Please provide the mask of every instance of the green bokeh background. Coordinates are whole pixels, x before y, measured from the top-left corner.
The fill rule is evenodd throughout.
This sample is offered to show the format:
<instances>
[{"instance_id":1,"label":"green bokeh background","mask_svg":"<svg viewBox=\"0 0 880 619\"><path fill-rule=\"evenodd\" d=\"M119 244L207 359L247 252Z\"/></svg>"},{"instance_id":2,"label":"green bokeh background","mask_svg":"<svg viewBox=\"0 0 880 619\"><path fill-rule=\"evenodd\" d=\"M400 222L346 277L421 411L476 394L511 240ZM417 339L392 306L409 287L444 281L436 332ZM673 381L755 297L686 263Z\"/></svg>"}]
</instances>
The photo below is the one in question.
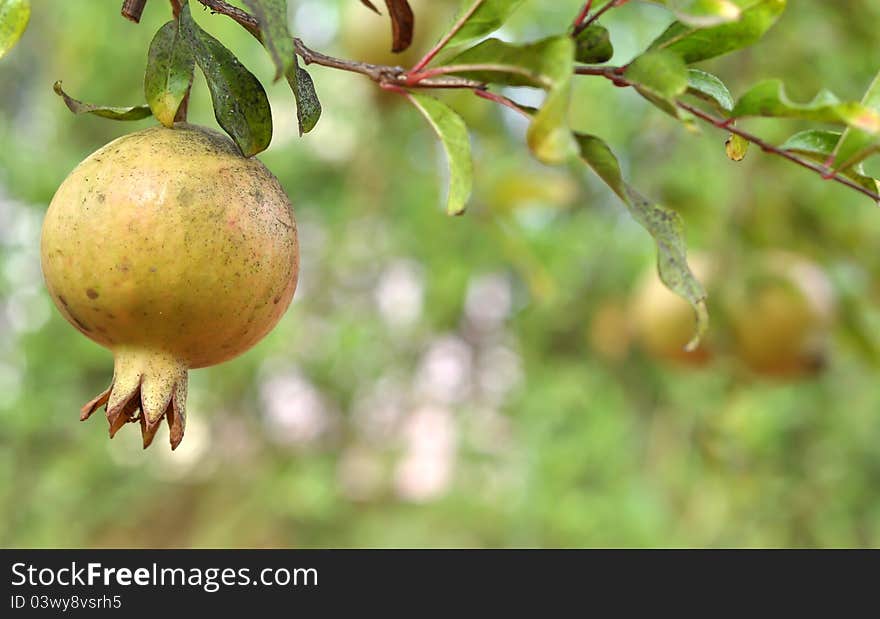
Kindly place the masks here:
<instances>
[{"instance_id":1,"label":"green bokeh background","mask_svg":"<svg viewBox=\"0 0 880 619\"><path fill-rule=\"evenodd\" d=\"M603 302L626 298L655 257L651 241L586 168L549 169L534 162L522 144L522 125L489 103L459 92L447 96L473 126L477 194L467 215L456 219L443 215L443 156L422 118L360 76L312 68L325 113L314 134L298 137L294 105L286 83L271 84L273 69L264 51L237 25L194 6L198 23L219 37L268 87L276 126L273 144L260 158L279 177L295 205L302 245L301 284L290 310L267 339L235 361L191 373L188 436L172 454L164 427L152 448L143 452L134 426L108 442L102 416L80 424L77 409L109 383L112 355L75 332L54 309L42 283L39 264L39 225L55 189L77 162L109 140L153 122L122 123L71 115L50 87L57 78L74 97L115 105L139 104L146 52L153 33L170 17L167 2L151 0L139 26L119 18L119 2L35 0L31 24L20 44L0 65L0 546L148 547L875 546L880 542L880 394L877 359L880 212L864 197L755 150L739 165L726 160L720 132L690 133L637 96L592 77L577 82L574 118L576 128L605 136L636 186L684 215L690 245L735 265L770 249L792 250L824 266L843 302L827 367L816 377L784 381L756 377L726 355L704 369L681 368L647 358L636 345L619 361L597 355L588 336L591 320ZM880 66L876 29L880 12L874 0L797 0L759 46L704 65L724 78L736 95L758 79L783 76L794 99L808 99L823 85L846 99L859 99ZM344 56L347 47L337 28L342 3L352 5L384 35L389 26L353 1L292 0L291 24L313 47ZM643 48L670 18L661 8L634 2L606 18L621 63ZM563 29L582 3L529 0L503 33L524 41ZM200 75L194 88L189 120L215 127L207 91ZM780 142L802 125L751 120L747 127Z\"/></svg>"}]
</instances>

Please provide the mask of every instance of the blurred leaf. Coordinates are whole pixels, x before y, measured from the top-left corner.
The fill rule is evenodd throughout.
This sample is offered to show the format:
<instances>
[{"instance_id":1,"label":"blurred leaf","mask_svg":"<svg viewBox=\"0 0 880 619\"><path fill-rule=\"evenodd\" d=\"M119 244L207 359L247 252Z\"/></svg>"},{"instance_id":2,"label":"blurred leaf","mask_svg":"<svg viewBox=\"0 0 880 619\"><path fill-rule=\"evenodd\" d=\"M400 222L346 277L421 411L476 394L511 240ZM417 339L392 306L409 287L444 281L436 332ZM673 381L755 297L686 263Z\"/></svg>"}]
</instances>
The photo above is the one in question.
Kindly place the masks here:
<instances>
[{"instance_id":1,"label":"blurred leaf","mask_svg":"<svg viewBox=\"0 0 880 619\"><path fill-rule=\"evenodd\" d=\"M736 21L705 28L695 27L679 21L672 24L651 45L649 49L668 49L680 55L686 63L690 64L723 55L756 43L777 20L785 8L787 0L736 0L736 4L743 8L740 18Z\"/></svg>"},{"instance_id":2,"label":"blurred leaf","mask_svg":"<svg viewBox=\"0 0 880 619\"><path fill-rule=\"evenodd\" d=\"M303 68L299 66L298 60L294 57L294 63L287 78L296 100L298 120L300 135L310 132L316 125L322 113L322 107L315 89L313 81L309 73Z\"/></svg>"},{"instance_id":3,"label":"blurred leaf","mask_svg":"<svg viewBox=\"0 0 880 619\"><path fill-rule=\"evenodd\" d=\"M741 16L741 9L736 3L730 0L649 0L666 7L674 14L679 21L687 25L697 27L707 27L738 20Z\"/></svg>"},{"instance_id":4,"label":"blurred leaf","mask_svg":"<svg viewBox=\"0 0 880 619\"><path fill-rule=\"evenodd\" d=\"M168 127L173 126L175 117L192 84L195 63L192 48L181 38L177 21L169 21L158 30L150 45L144 80L144 90L146 98L154 116L164 125Z\"/></svg>"},{"instance_id":5,"label":"blurred leaf","mask_svg":"<svg viewBox=\"0 0 880 619\"><path fill-rule=\"evenodd\" d=\"M454 46L469 43L488 35L498 29L519 7L524 0L470 0L464 2L455 21L457 24L461 19L466 18L464 25L459 30L449 41L447 45Z\"/></svg>"},{"instance_id":6,"label":"blurred leaf","mask_svg":"<svg viewBox=\"0 0 880 619\"><path fill-rule=\"evenodd\" d=\"M63 98L64 102L71 111L76 114L81 114L88 113L108 119L128 121L141 120L148 117L153 113L148 105L143 105L128 107L122 107L102 106L85 103L71 97L62 90L61 81L56 81L53 88L56 93Z\"/></svg>"},{"instance_id":7,"label":"blurred leaf","mask_svg":"<svg viewBox=\"0 0 880 619\"><path fill-rule=\"evenodd\" d=\"M609 61L613 56L614 50L610 39L610 35L607 29L595 22L580 32L574 37L575 41L575 60L582 63L603 63Z\"/></svg>"},{"instance_id":8,"label":"blurred leaf","mask_svg":"<svg viewBox=\"0 0 880 619\"><path fill-rule=\"evenodd\" d=\"M790 137L780 148L787 151L803 155L814 161L825 164L833 154L835 146L840 142L841 132L826 130L806 130L798 133ZM880 193L880 181L865 175L861 164L857 164L839 172L872 192Z\"/></svg>"},{"instance_id":9,"label":"blurred leaf","mask_svg":"<svg viewBox=\"0 0 880 619\"><path fill-rule=\"evenodd\" d=\"M880 134L880 111L874 110L854 102L842 102L832 93L826 90L821 91L811 102L804 104L795 103L789 99L780 80L769 80L755 85L740 98L731 113L732 117L757 116L792 118L822 122L844 124L874 134Z\"/></svg>"},{"instance_id":10,"label":"blurred leaf","mask_svg":"<svg viewBox=\"0 0 880 619\"><path fill-rule=\"evenodd\" d=\"M690 270L687 260L681 217L675 212L650 201L633 188L624 180L617 158L606 143L598 137L584 134L575 134L582 158L622 200L635 220L645 228L655 240L658 250L658 272L661 280L669 289L689 302L694 309L697 320L697 331L686 350L695 350L708 327L708 316L705 290Z\"/></svg>"},{"instance_id":11,"label":"blurred leaf","mask_svg":"<svg viewBox=\"0 0 880 619\"><path fill-rule=\"evenodd\" d=\"M467 128L462 118L446 105L435 98L423 94L409 93L408 98L429 122L442 143L447 156L449 167L449 187L447 205L447 213L451 215L459 215L463 213L472 190L473 176L470 142Z\"/></svg>"},{"instance_id":12,"label":"blurred leaf","mask_svg":"<svg viewBox=\"0 0 880 619\"><path fill-rule=\"evenodd\" d=\"M180 13L181 32L193 49L196 62L204 73L211 95L216 119L222 128L231 136L245 156L252 156L266 149L272 138L272 119L268 98L259 80L243 66L233 54L218 41L199 27L192 18L187 5Z\"/></svg>"},{"instance_id":13,"label":"blurred leaf","mask_svg":"<svg viewBox=\"0 0 880 619\"><path fill-rule=\"evenodd\" d=\"M730 112L734 106L734 101L732 96L725 84L715 75L696 69L689 69L687 73L688 87L688 93L704 100L712 104L718 111L725 112Z\"/></svg>"},{"instance_id":14,"label":"blurred leaf","mask_svg":"<svg viewBox=\"0 0 880 619\"><path fill-rule=\"evenodd\" d=\"M404 51L409 48L412 43L414 31L414 17L413 12L407 0L385 0L391 20L392 28L392 52L399 53Z\"/></svg>"},{"instance_id":15,"label":"blurred leaf","mask_svg":"<svg viewBox=\"0 0 880 619\"><path fill-rule=\"evenodd\" d=\"M861 162L870 156L880 151L880 138L876 132L872 133L864 130L848 126L834 150L834 168L846 168ZM861 102L863 106L880 114L880 73L878 73Z\"/></svg>"},{"instance_id":16,"label":"blurred leaf","mask_svg":"<svg viewBox=\"0 0 880 619\"><path fill-rule=\"evenodd\" d=\"M251 9L260 26L263 44L271 56L276 67L274 81L291 74L294 61L295 51L293 40L287 25L287 0L243 0L244 4Z\"/></svg>"},{"instance_id":17,"label":"blurred leaf","mask_svg":"<svg viewBox=\"0 0 880 619\"><path fill-rule=\"evenodd\" d=\"M29 21L31 9L29 0L0 0L0 58L2 58L18 41L24 32Z\"/></svg>"},{"instance_id":18,"label":"blurred leaf","mask_svg":"<svg viewBox=\"0 0 880 619\"><path fill-rule=\"evenodd\" d=\"M568 114L574 65L574 43L569 36L559 36L545 39L531 44L519 45L504 42L497 39L489 39L455 57L450 63L462 68L459 72L486 82L507 85L523 85L543 88L549 92L539 111L534 115L527 134L528 145L537 158L544 163L558 164L577 154L577 147L568 126Z\"/></svg>"}]
</instances>

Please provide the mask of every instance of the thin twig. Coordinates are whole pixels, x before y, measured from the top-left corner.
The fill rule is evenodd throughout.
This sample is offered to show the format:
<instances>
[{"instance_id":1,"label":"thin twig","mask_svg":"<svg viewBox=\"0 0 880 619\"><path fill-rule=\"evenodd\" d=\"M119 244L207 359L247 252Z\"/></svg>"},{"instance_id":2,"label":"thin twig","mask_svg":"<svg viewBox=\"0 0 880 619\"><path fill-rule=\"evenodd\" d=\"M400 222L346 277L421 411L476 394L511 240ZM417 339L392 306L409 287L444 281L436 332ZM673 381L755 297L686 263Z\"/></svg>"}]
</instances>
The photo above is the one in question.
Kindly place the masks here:
<instances>
[{"instance_id":1,"label":"thin twig","mask_svg":"<svg viewBox=\"0 0 880 619\"><path fill-rule=\"evenodd\" d=\"M818 174L825 180L832 180L857 191L869 197L876 202L880 202L880 193L874 192L860 185L854 181L825 166L802 158L789 151L780 148L755 135L733 125L733 119L720 118L690 104L676 100L675 104L678 108L686 111L698 118L718 128L723 129L742 138L760 148L765 152L781 157L795 164ZM634 83L626 79L621 73L618 67L604 67L582 66L575 69L576 74L585 75L601 76L612 81L615 85L623 87L635 87Z\"/></svg>"},{"instance_id":2,"label":"thin twig","mask_svg":"<svg viewBox=\"0 0 880 619\"><path fill-rule=\"evenodd\" d=\"M572 31L575 36L581 32L584 28L583 24L585 23L589 16L594 0L587 0L587 1L575 19L572 24Z\"/></svg>"},{"instance_id":3,"label":"thin twig","mask_svg":"<svg viewBox=\"0 0 880 619\"><path fill-rule=\"evenodd\" d=\"M455 22L449 30L425 55L425 56L415 64L409 73L416 74L422 71L437 55L461 29L474 13L480 6L481 2L474 1L470 8L462 14L460 18Z\"/></svg>"},{"instance_id":4,"label":"thin twig","mask_svg":"<svg viewBox=\"0 0 880 619\"><path fill-rule=\"evenodd\" d=\"M475 66L445 67L418 72L414 71L408 72L401 67L371 64L333 57L308 48L300 39L294 38L296 53L308 64L314 64L365 75L387 90L402 92L407 88L471 88L478 96L521 111L521 107L506 97L489 92L484 82L448 74L468 69L473 70ZM827 167L801 158L733 125L732 120L717 117L687 103L676 101L675 105L708 123L737 135L767 152L781 157L818 174L827 180L832 180L857 191L880 203L880 195ZM222 0L197 0L213 12L228 16L244 27L258 40L262 40L259 23L252 15ZM603 66L580 66L575 69L577 75L601 76L620 87L636 87L624 76L625 67ZM629 0L612 0L584 21L584 27L589 26L610 9L625 4Z\"/></svg>"},{"instance_id":5,"label":"thin twig","mask_svg":"<svg viewBox=\"0 0 880 619\"><path fill-rule=\"evenodd\" d=\"M584 30L594 23L608 11L613 8L621 6L630 0L608 0L610 1L591 16L581 22L580 26L575 29L575 34L577 34Z\"/></svg>"}]
</instances>

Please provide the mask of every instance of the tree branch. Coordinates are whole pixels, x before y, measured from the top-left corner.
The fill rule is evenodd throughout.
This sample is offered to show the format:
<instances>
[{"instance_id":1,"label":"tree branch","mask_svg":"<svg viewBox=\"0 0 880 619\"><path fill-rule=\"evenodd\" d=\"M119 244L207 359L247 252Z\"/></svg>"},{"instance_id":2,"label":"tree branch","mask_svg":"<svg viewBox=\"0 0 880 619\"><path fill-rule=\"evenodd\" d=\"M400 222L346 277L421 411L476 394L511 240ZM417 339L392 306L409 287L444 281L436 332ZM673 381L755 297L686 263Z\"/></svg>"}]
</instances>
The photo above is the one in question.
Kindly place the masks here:
<instances>
[{"instance_id":1,"label":"tree branch","mask_svg":"<svg viewBox=\"0 0 880 619\"><path fill-rule=\"evenodd\" d=\"M478 96L515 109L521 109L516 103L504 97L488 92L488 85L480 81L449 75L462 67L446 67L414 73L409 73L401 67L378 65L333 57L311 49L298 38L294 38L296 52L306 64L314 64L367 76L387 90L402 92L407 88L471 88ZM708 123L737 135L768 153L781 157L795 164L818 174L824 179L834 181L857 191L880 203L880 193L873 192L829 167L801 158L733 125L730 119L719 118L692 105L676 100L675 105ZM252 15L222 0L197 0L214 13L226 15L241 25L257 39L262 40L259 23ZM602 66L577 66L574 72L579 75L602 76L620 87L633 87L637 85L624 77L624 67ZM590 17L579 17L582 29L595 22L599 17L612 8L625 4L629 0L611 0ZM143 2L147 0L131 0Z\"/></svg>"},{"instance_id":2,"label":"tree branch","mask_svg":"<svg viewBox=\"0 0 880 619\"><path fill-rule=\"evenodd\" d=\"M760 148L765 152L781 157L795 164L818 174L825 180L832 180L857 191L869 197L876 202L880 203L880 193L874 192L843 176L839 172L828 167L802 158L788 151L782 149L753 134L745 131L733 125L732 120L717 117L691 104L676 100L675 104L678 108L686 111L698 118L718 128L723 129L742 138ZM624 77L619 67L603 67L581 66L576 68L575 73L581 75L601 76L613 82L617 87L632 87L636 85Z\"/></svg>"}]
</instances>

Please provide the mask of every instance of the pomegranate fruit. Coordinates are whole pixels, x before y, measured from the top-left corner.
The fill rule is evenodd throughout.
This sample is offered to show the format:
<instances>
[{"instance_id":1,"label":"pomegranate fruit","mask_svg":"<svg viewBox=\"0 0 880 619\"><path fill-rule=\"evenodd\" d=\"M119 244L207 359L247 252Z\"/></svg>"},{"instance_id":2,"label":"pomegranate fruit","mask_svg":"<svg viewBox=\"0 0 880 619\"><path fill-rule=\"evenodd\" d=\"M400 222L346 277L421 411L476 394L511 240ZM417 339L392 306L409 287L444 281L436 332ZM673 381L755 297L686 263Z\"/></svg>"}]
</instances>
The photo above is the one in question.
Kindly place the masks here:
<instances>
[{"instance_id":1,"label":"pomegranate fruit","mask_svg":"<svg viewBox=\"0 0 880 619\"><path fill-rule=\"evenodd\" d=\"M104 405L112 437L126 422L139 422L145 448L151 443L163 417L168 421L172 449L177 447L185 434L187 370L217 364L248 350L272 329L289 305L296 286L299 262L296 226L290 202L277 180L258 159L243 157L230 139L215 131L179 122L174 128L155 127L121 137L84 159L62 183L47 210L42 232L42 268L50 295L63 316L86 336L114 352L114 374L109 388L82 407L82 421Z\"/></svg>"}]
</instances>

